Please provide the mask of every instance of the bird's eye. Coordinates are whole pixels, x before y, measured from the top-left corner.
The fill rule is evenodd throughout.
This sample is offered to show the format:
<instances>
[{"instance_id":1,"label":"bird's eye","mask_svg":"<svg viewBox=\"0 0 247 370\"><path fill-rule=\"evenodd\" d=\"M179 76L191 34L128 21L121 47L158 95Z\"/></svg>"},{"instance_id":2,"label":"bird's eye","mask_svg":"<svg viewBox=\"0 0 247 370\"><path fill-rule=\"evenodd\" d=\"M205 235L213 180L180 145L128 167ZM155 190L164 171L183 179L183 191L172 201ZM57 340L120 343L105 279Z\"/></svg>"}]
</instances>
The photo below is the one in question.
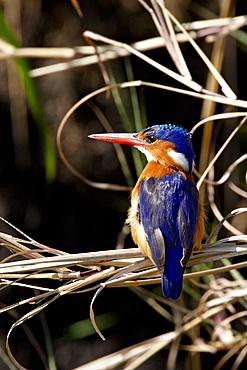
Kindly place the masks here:
<instances>
[{"instance_id":1,"label":"bird's eye","mask_svg":"<svg viewBox=\"0 0 247 370\"><path fill-rule=\"evenodd\" d=\"M145 140L146 142L150 144L155 142L157 139L157 137L153 135L146 135Z\"/></svg>"}]
</instances>

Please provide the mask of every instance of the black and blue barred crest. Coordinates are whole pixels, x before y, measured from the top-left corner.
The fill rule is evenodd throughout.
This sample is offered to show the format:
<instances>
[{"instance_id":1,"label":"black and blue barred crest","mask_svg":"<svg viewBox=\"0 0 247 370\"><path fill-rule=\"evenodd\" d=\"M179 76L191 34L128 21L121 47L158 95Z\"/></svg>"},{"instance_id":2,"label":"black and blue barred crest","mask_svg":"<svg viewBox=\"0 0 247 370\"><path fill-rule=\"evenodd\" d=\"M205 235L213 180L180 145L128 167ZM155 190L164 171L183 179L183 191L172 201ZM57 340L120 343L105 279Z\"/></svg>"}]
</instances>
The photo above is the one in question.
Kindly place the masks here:
<instances>
[{"instance_id":1,"label":"black and blue barred crest","mask_svg":"<svg viewBox=\"0 0 247 370\"><path fill-rule=\"evenodd\" d=\"M153 134L160 137L157 138L161 140L166 140L164 137L170 133L180 133L180 134L185 136L190 140L192 136L192 134L186 130L186 129L181 126L179 126L171 124L165 124L161 125L154 125L143 130L144 133L149 134Z\"/></svg>"},{"instance_id":2,"label":"black and blue barred crest","mask_svg":"<svg viewBox=\"0 0 247 370\"><path fill-rule=\"evenodd\" d=\"M172 142L175 146L175 150L180 153L184 153L185 157L189 162L191 168L195 155L192 146L191 142L192 134L182 127L170 124L165 124L161 125L155 125L147 128L143 130L144 135L149 135L154 137L158 140L162 140Z\"/></svg>"}]
</instances>

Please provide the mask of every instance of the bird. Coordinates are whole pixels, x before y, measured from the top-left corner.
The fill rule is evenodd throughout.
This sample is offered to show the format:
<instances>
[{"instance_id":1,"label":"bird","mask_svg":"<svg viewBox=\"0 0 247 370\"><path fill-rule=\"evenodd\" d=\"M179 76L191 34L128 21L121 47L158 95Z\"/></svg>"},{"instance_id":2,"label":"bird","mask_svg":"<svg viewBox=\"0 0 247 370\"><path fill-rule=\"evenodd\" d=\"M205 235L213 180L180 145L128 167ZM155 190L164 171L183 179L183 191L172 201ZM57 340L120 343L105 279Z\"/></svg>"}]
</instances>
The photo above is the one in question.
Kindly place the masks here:
<instances>
[{"instance_id":1,"label":"bird","mask_svg":"<svg viewBox=\"0 0 247 370\"><path fill-rule=\"evenodd\" d=\"M130 227L133 241L140 249L142 253L151 259L161 275L162 290L164 297L175 301L182 294L183 277L184 271L193 249L199 249L204 235L205 213L193 177L192 171L195 156L192 145L192 134L181 126L171 124L152 125L137 133L112 133L92 134L88 136L94 139L123 144L133 145L147 157L147 163L131 193L131 203L126 222Z\"/></svg>"}]
</instances>

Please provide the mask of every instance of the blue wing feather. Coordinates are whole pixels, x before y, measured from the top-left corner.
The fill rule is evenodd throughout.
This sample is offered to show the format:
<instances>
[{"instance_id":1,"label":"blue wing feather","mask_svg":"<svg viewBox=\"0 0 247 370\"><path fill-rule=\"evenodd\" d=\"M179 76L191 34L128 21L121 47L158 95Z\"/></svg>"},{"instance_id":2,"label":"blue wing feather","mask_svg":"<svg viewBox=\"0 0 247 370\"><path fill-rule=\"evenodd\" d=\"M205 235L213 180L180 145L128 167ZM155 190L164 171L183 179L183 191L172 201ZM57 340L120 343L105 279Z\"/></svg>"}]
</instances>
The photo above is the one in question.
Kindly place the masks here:
<instances>
[{"instance_id":1,"label":"blue wing feather","mask_svg":"<svg viewBox=\"0 0 247 370\"><path fill-rule=\"evenodd\" d=\"M193 182L187 179L179 172L173 172L169 175L166 175L160 178L152 177L142 179L140 185L140 220L143 225L154 263L162 274L162 287L164 295L168 298L174 299L178 298L182 290L183 270L189 258L192 248L192 243L195 230L198 211L198 192Z\"/></svg>"}]
</instances>

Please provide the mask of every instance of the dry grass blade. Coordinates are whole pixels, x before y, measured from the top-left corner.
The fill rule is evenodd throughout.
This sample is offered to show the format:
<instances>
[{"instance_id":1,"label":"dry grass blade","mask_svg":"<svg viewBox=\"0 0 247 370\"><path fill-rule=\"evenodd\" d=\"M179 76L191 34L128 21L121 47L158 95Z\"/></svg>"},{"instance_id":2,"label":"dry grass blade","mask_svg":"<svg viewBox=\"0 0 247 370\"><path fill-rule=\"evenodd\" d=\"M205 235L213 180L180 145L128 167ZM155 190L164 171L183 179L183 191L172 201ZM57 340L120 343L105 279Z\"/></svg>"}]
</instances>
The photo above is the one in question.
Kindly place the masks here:
<instances>
[{"instance_id":1,"label":"dry grass blade","mask_svg":"<svg viewBox=\"0 0 247 370\"><path fill-rule=\"evenodd\" d=\"M64 255L22 260L11 262L5 262L0 265L0 275L3 279L6 275L9 278L17 276L27 278L51 277L59 279L70 279L71 277L83 280L88 281L87 271L78 273L72 270L68 271L60 271L61 267L66 267L78 265L85 268L92 277L96 276L99 281L104 274L104 270L99 272L96 268L103 265L115 267L114 277L110 281L106 281L103 285L111 285L137 279L145 279L150 276L150 283L153 283L153 278L156 278L157 270L153 268L151 262L146 258L142 263L143 256L137 247L133 249L121 249L88 253L68 254ZM247 208L241 208L230 212L219 224L207 239L206 243L199 252L195 250L187 266L197 265L209 260L214 261L218 260L224 257L226 258L247 253L246 243L247 239L247 235L234 236L228 237L211 244L209 244L212 239L219 231L226 220L235 215L247 212ZM2 242L8 249L13 243L14 237L2 233ZM54 270L54 273L48 273L51 275L45 275L44 270ZM17 243L21 246L27 242L24 240ZM30 255L33 249L27 248ZM234 265L227 268L234 270ZM96 270L91 270L94 265ZM204 275L203 271L198 273Z\"/></svg>"},{"instance_id":2,"label":"dry grass blade","mask_svg":"<svg viewBox=\"0 0 247 370\"><path fill-rule=\"evenodd\" d=\"M122 48L137 56L138 57L151 65L155 68L166 74L175 80L198 92L200 92L204 89L199 84L193 81L188 80L182 76L177 73L176 73L164 66L148 57L144 54L138 51L131 46L127 44L113 40L111 39L95 33L91 31L85 31L84 36L91 38L95 41L99 41Z\"/></svg>"},{"instance_id":3,"label":"dry grass blade","mask_svg":"<svg viewBox=\"0 0 247 370\"><path fill-rule=\"evenodd\" d=\"M225 27L229 28L231 25L236 25L236 28L234 27L234 29L244 26L242 25L246 25L247 21L247 16L245 15L240 15L242 16L232 17L227 17L223 18L211 19L195 21L188 23L182 23L183 28L187 30L187 31L196 30L203 30L217 27L221 27L225 28Z\"/></svg>"},{"instance_id":4,"label":"dry grass blade","mask_svg":"<svg viewBox=\"0 0 247 370\"><path fill-rule=\"evenodd\" d=\"M223 216L220 211L216 204L212 193L211 195L209 190L208 192L209 196L210 207L213 213L217 219L218 220L222 220ZM227 221L224 222L224 227L232 233L236 235L241 236L242 234L242 232L232 225ZM210 187L211 185L209 184L208 186Z\"/></svg>"},{"instance_id":5,"label":"dry grass blade","mask_svg":"<svg viewBox=\"0 0 247 370\"><path fill-rule=\"evenodd\" d=\"M238 355L233 365L231 370L237 370L239 367L242 361L243 361L247 354L247 346L244 346L243 348Z\"/></svg>"},{"instance_id":6,"label":"dry grass blade","mask_svg":"<svg viewBox=\"0 0 247 370\"><path fill-rule=\"evenodd\" d=\"M139 365L148 358L145 354L150 351L150 355L163 348L167 347L168 345L182 334L187 332L199 325L202 321L207 320L211 317L225 309L225 304L221 304L216 307L210 309L203 313L199 316L195 314L196 318L192 318L189 322L184 324L180 329L169 332L156 337L145 341L136 345L126 348L115 353L108 355L96 360L89 363L76 368L73 370L89 370L99 368L102 370L107 369L113 369L117 367L127 363L127 369L129 363L130 365L129 369L135 369L134 365ZM245 341L246 344L246 338Z\"/></svg>"},{"instance_id":7,"label":"dry grass blade","mask_svg":"<svg viewBox=\"0 0 247 370\"><path fill-rule=\"evenodd\" d=\"M83 13L82 11L79 3L78 0L71 0L71 2L78 15L82 18L83 17Z\"/></svg>"},{"instance_id":8,"label":"dry grass blade","mask_svg":"<svg viewBox=\"0 0 247 370\"><path fill-rule=\"evenodd\" d=\"M158 345L163 347L167 346L170 342L176 338L177 334L174 332L170 332L162 335L158 337L153 338L141 343L137 344L114 353L94 361L88 364L80 366L72 370L93 370L99 368L102 370L113 369L125 363L138 356L142 355L151 348Z\"/></svg>"},{"instance_id":9,"label":"dry grass blade","mask_svg":"<svg viewBox=\"0 0 247 370\"><path fill-rule=\"evenodd\" d=\"M219 369L235 354L236 358L232 369L236 370L243 360L247 351L247 332L240 333L233 329L236 320L243 326L247 308L247 282L238 270L247 266L247 261L232 264L226 259L247 254L247 236L242 233L230 224L229 217L247 212L247 208L237 208L224 217L225 211L217 208L213 186L226 183L234 169L247 158L245 154L241 155L219 173L224 173L217 182L211 174L219 157L247 119L247 112L238 112L215 115L211 112L209 117L198 123L191 131L193 132L200 126L214 120L244 117L211 161L205 165L197 185L208 184L208 193L211 209L220 222L210 234L201 249L193 253L188 264L188 272L184 274L184 280L192 279L184 283L184 291L190 295L197 308L191 309L184 294L178 302L170 301L151 292L148 296L150 306L160 313L174 325L174 330L104 357L76 369L111 369L121 366L125 369L130 370L137 368L151 356L165 347L170 349L169 364L175 369L178 350L215 353L219 350L226 350L226 355L221 358L215 369ZM151 0L148 4L143 0L138 0L150 14L161 37L146 40L128 45L89 31L84 32L84 37L90 39L91 46L86 46L71 48L17 48L0 39L0 59L6 59L22 57L73 59L49 66L35 69L30 74L34 77L98 63L107 85L109 83L103 62L129 55L133 55L185 86L185 90L139 80L106 86L92 92L77 102L66 114L60 124L57 134L57 144L60 157L69 170L88 185L100 189L126 191L131 189L126 186L93 182L77 171L66 158L62 148L62 135L65 124L78 107L99 95L112 89L144 86L150 88L160 89L202 99L214 108L215 103L236 107L247 108L247 102L240 100L219 72L224 52L224 37L234 30L247 24L247 17L226 18L181 25L173 15L166 9L164 0ZM104 341L105 339L97 324L93 309L93 305L100 292L106 287L125 287L160 283L160 274L149 259L143 256L137 248L73 254L65 253L42 245L22 233L27 240L16 239L10 235L0 233L0 241L2 246L14 253L0 262L1 289L16 285L31 291L40 290L39 294L23 300L18 299L15 303L0 309L0 313L6 312L16 307L35 304L35 308L26 313L12 325L7 335L6 346L10 358L19 369L25 369L17 361L11 352L9 339L15 328L34 316L63 295L95 290L90 309L90 318L95 330ZM189 42L212 75L213 84L205 88L192 79L179 45L180 42ZM177 73L147 56L142 52L165 46L168 51L179 73ZM194 41L197 37L206 37L209 42L215 41L216 56L210 60ZM221 16L229 13L233 1L227 0L221 4ZM213 243L224 226L234 233ZM43 279L53 279L52 283L56 288L46 288L37 285ZM180 341L184 333L191 338L191 345L181 345ZM229 186L244 197L246 193L239 186L229 182ZM199 336L201 324L210 339L204 341ZM221 260L223 266L218 262L216 267L208 268L214 265L198 266L207 263ZM106 123L105 127L109 128L105 118L93 107L98 118ZM71 0L79 13L78 1ZM27 279L35 280L36 284L26 284ZM171 312L165 311L161 304L167 305ZM99 46L94 45L95 40L104 44ZM221 88L222 94L217 93L218 83ZM216 276L224 272L224 278ZM207 276L199 281L194 279ZM206 144L209 149L210 143L206 140ZM231 281L226 277L231 274ZM174 311L178 312L177 319ZM197 271L203 267L204 271Z\"/></svg>"},{"instance_id":10,"label":"dry grass blade","mask_svg":"<svg viewBox=\"0 0 247 370\"><path fill-rule=\"evenodd\" d=\"M234 136L244 124L246 122L247 118L247 116L245 116L238 125L229 136L224 143L220 149L212 160L208 166L205 170L197 184L198 189L199 189L208 173L215 163L227 146L230 142ZM210 118L206 119L209 120L209 119Z\"/></svg>"},{"instance_id":11,"label":"dry grass blade","mask_svg":"<svg viewBox=\"0 0 247 370\"><path fill-rule=\"evenodd\" d=\"M240 196L247 199L247 192L242 189L241 189L237 186L231 181L228 181L227 184L231 190ZM243 158L243 156L239 158L239 161L242 157Z\"/></svg>"},{"instance_id":12,"label":"dry grass blade","mask_svg":"<svg viewBox=\"0 0 247 370\"><path fill-rule=\"evenodd\" d=\"M193 135L195 131L201 126L207 122L211 120L213 121L216 120L222 120L226 119L242 117L246 117L247 113L247 112L230 112L228 113L223 113L214 115L201 120L195 125L193 127L191 130L191 132Z\"/></svg>"},{"instance_id":13,"label":"dry grass blade","mask_svg":"<svg viewBox=\"0 0 247 370\"><path fill-rule=\"evenodd\" d=\"M159 343L157 344L152 346L151 345L149 349L140 355L137 356L132 359L131 358L123 368L123 370L133 370L140 366L142 364L148 359L165 347L163 343Z\"/></svg>"},{"instance_id":14,"label":"dry grass blade","mask_svg":"<svg viewBox=\"0 0 247 370\"><path fill-rule=\"evenodd\" d=\"M149 7L147 3L142 0L138 0L143 7L149 12L158 31L161 37L164 39L166 47L173 61L181 75L191 80L192 79L186 64L183 58L180 48L179 48L175 33L169 18L167 14L166 9L163 3L158 3L155 1L151 1L153 8Z\"/></svg>"},{"instance_id":15,"label":"dry grass blade","mask_svg":"<svg viewBox=\"0 0 247 370\"><path fill-rule=\"evenodd\" d=\"M109 278L106 282L101 284L100 288L98 288L91 302L90 307L90 315L91 321L97 333L98 333L102 340L105 340L105 338L99 329L96 323L93 308L93 304L96 298L99 294L110 281L120 278L122 278L125 280L129 273L139 269L140 268L146 267L148 266L147 261L142 261L137 263L126 268L120 269L118 271L113 277Z\"/></svg>"},{"instance_id":16,"label":"dry grass blade","mask_svg":"<svg viewBox=\"0 0 247 370\"><path fill-rule=\"evenodd\" d=\"M222 218L218 225L217 225L208 237L206 241L206 243L210 243L214 236L217 235L222 226L226 220L233 216L238 215L244 212L247 212L247 208L246 207L242 207L244 208L241 208L231 211L229 214Z\"/></svg>"},{"instance_id":17,"label":"dry grass blade","mask_svg":"<svg viewBox=\"0 0 247 370\"><path fill-rule=\"evenodd\" d=\"M227 83L209 59L201 49L190 36L187 32L171 13L168 11L170 17L176 25L178 27L179 27L182 32L187 36L188 40L204 62L215 78L218 82L221 87L224 94L230 99L234 100L237 98L235 94L231 89Z\"/></svg>"},{"instance_id":18,"label":"dry grass blade","mask_svg":"<svg viewBox=\"0 0 247 370\"><path fill-rule=\"evenodd\" d=\"M78 101L66 114L60 124L57 133L57 146L60 157L68 169L77 177L88 185L96 188L104 190L127 191L131 190L131 188L127 186L121 186L116 184L102 183L93 182L80 173L70 164L63 151L62 146L61 138L64 127L68 120L70 116L74 113L77 108L95 96L104 92L110 91L112 89L116 87L122 87L123 84L117 84L112 86L107 86L97 90ZM130 85L131 87L131 82Z\"/></svg>"},{"instance_id":19,"label":"dry grass blade","mask_svg":"<svg viewBox=\"0 0 247 370\"><path fill-rule=\"evenodd\" d=\"M22 56L32 58L71 58L81 54L82 58L73 59L68 62L55 64L34 69L30 73L30 77L38 77L53 73L60 72L74 68L83 67L98 63L98 58L94 53L94 48L87 46L83 46L72 48L15 48L7 43L0 45L2 53L0 53L0 58L4 58L4 59L16 56ZM220 28L225 26L224 32L230 32L231 30L229 23L235 25L235 29L242 27L247 23L247 16L240 16L238 17L226 18L206 20L182 24L183 28L190 32L189 33L191 39L196 39L205 36L205 28L207 30L206 35L211 35L214 33L218 33ZM121 48L115 47L101 46L97 48L102 61L111 60L130 55L130 52ZM165 46L164 39L161 37L156 37L146 40L135 42L131 45L138 51L146 51L160 48ZM173 42L177 54L179 53L178 48L175 44L188 42L187 36L183 33L176 33ZM85 57L82 55L91 55Z\"/></svg>"},{"instance_id":20,"label":"dry grass blade","mask_svg":"<svg viewBox=\"0 0 247 370\"><path fill-rule=\"evenodd\" d=\"M35 309L31 311L27 314L23 316L12 325L7 335L6 342L6 346L7 352L12 361L17 367L20 370L27 370L26 368L19 364L19 363L13 355L10 348L9 339L11 334L14 329L15 328L38 313L42 310L49 304L56 300L59 296L60 295L58 295L54 297L47 302L41 305Z\"/></svg>"},{"instance_id":21,"label":"dry grass blade","mask_svg":"<svg viewBox=\"0 0 247 370\"><path fill-rule=\"evenodd\" d=\"M157 83L152 83L143 81L139 81L139 85L162 89L169 91L175 92L181 94L187 95L193 97L202 99L216 102L222 104L238 107L247 108L247 102L238 99L234 100L229 99L223 96L224 95L205 93L199 93L187 90L180 89L169 86L156 84ZM133 81L133 83L137 83L138 81Z\"/></svg>"},{"instance_id":22,"label":"dry grass blade","mask_svg":"<svg viewBox=\"0 0 247 370\"><path fill-rule=\"evenodd\" d=\"M51 295L64 295L75 291L93 283L101 283L101 289L106 286L126 286L152 284L160 282L159 274L148 259L144 259L139 249L128 249L110 251L86 253L38 258L34 260L21 260L13 262L7 262L0 264L0 277L5 278L3 285L14 284L16 276L20 278L33 278L37 279L47 277L47 278L56 276L59 279L77 278L74 282L62 286L56 289L48 289L48 291L39 295L17 303L1 310L3 312L16 306L46 298ZM214 261L242 254L247 254L247 235L230 237L220 240L213 244L204 245L201 251L195 251L190 260L187 266L197 265L207 261ZM228 271L246 266L247 263L240 263L213 269L189 273L185 274L184 278L194 278L200 276ZM90 275L88 276L82 272L73 275L73 271L56 273L63 266L75 266L73 265L85 266L85 268L95 266L110 265L109 269L100 271L94 270L89 271ZM247 211L247 208L242 208L230 213L225 218L215 230L217 233L225 220L230 217L236 214ZM4 244L8 249L8 245L12 243L12 237L8 235L4 239ZM43 276L42 271L52 269L55 275L52 274ZM240 290L235 296L239 297L245 292ZM213 232L208 239L209 241L214 236ZM108 277L111 280L104 280Z\"/></svg>"},{"instance_id":23,"label":"dry grass blade","mask_svg":"<svg viewBox=\"0 0 247 370\"><path fill-rule=\"evenodd\" d=\"M162 10L165 22L166 22L168 31L174 51L176 57L174 58L178 60L177 65L178 65L178 69L182 75L189 79L193 79L192 78L186 63L180 48L179 43L177 39L175 31L172 24L171 20L167 11L164 3L159 1L158 3Z\"/></svg>"},{"instance_id":24,"label":"dry grass blade","mask_svg":"<svg viewBox=\"0 0 247 370\"><path fill-rule=\"evenodd\" d=\"M239 164L246 160L247 160L247 154L245 154L241 156L230 165L224 173L219 180L215 180L215 181L207 179L203 179L206 184L215 185L221 185L226 182L231 175L232 173ZM239 194L239 195L247 197L246 196L246 192L242 191L234 184L230 182L227 184ZM199 177L201 177L201 176L195 168L194 170L195 174Z\"/></svg>"},{"instance_id":25,"label":"dry grass blade","mask_svg":"<svg viewBox=\"0 0 247 370\"><path fill-rule=\"evenodd\" d=\"M200 173L204 172L207 166L209 160L210 146L207 144L210 143L212 139L213 127L213 121L209 121L204 127L201 148L201 152L199 164L199 171ZM220 76L225 51L226 39L227 38L221 37L216 39L215 43L213 45L211 56L211 61ZM212 116L215 112L216 106L214 102L206 101L204 100L202 105L201 114L201 118ZM206 87L208 90L216 92L218 91L220 83L215 74L209 72L207 76ZM220 18L229 16L231 14L232 0L227 0L221 4L220 9ZM200 190L201 196L204 203L205 200L206 193L205 190L205 186L202 186Z\"/></svg>"}]
</instances>

